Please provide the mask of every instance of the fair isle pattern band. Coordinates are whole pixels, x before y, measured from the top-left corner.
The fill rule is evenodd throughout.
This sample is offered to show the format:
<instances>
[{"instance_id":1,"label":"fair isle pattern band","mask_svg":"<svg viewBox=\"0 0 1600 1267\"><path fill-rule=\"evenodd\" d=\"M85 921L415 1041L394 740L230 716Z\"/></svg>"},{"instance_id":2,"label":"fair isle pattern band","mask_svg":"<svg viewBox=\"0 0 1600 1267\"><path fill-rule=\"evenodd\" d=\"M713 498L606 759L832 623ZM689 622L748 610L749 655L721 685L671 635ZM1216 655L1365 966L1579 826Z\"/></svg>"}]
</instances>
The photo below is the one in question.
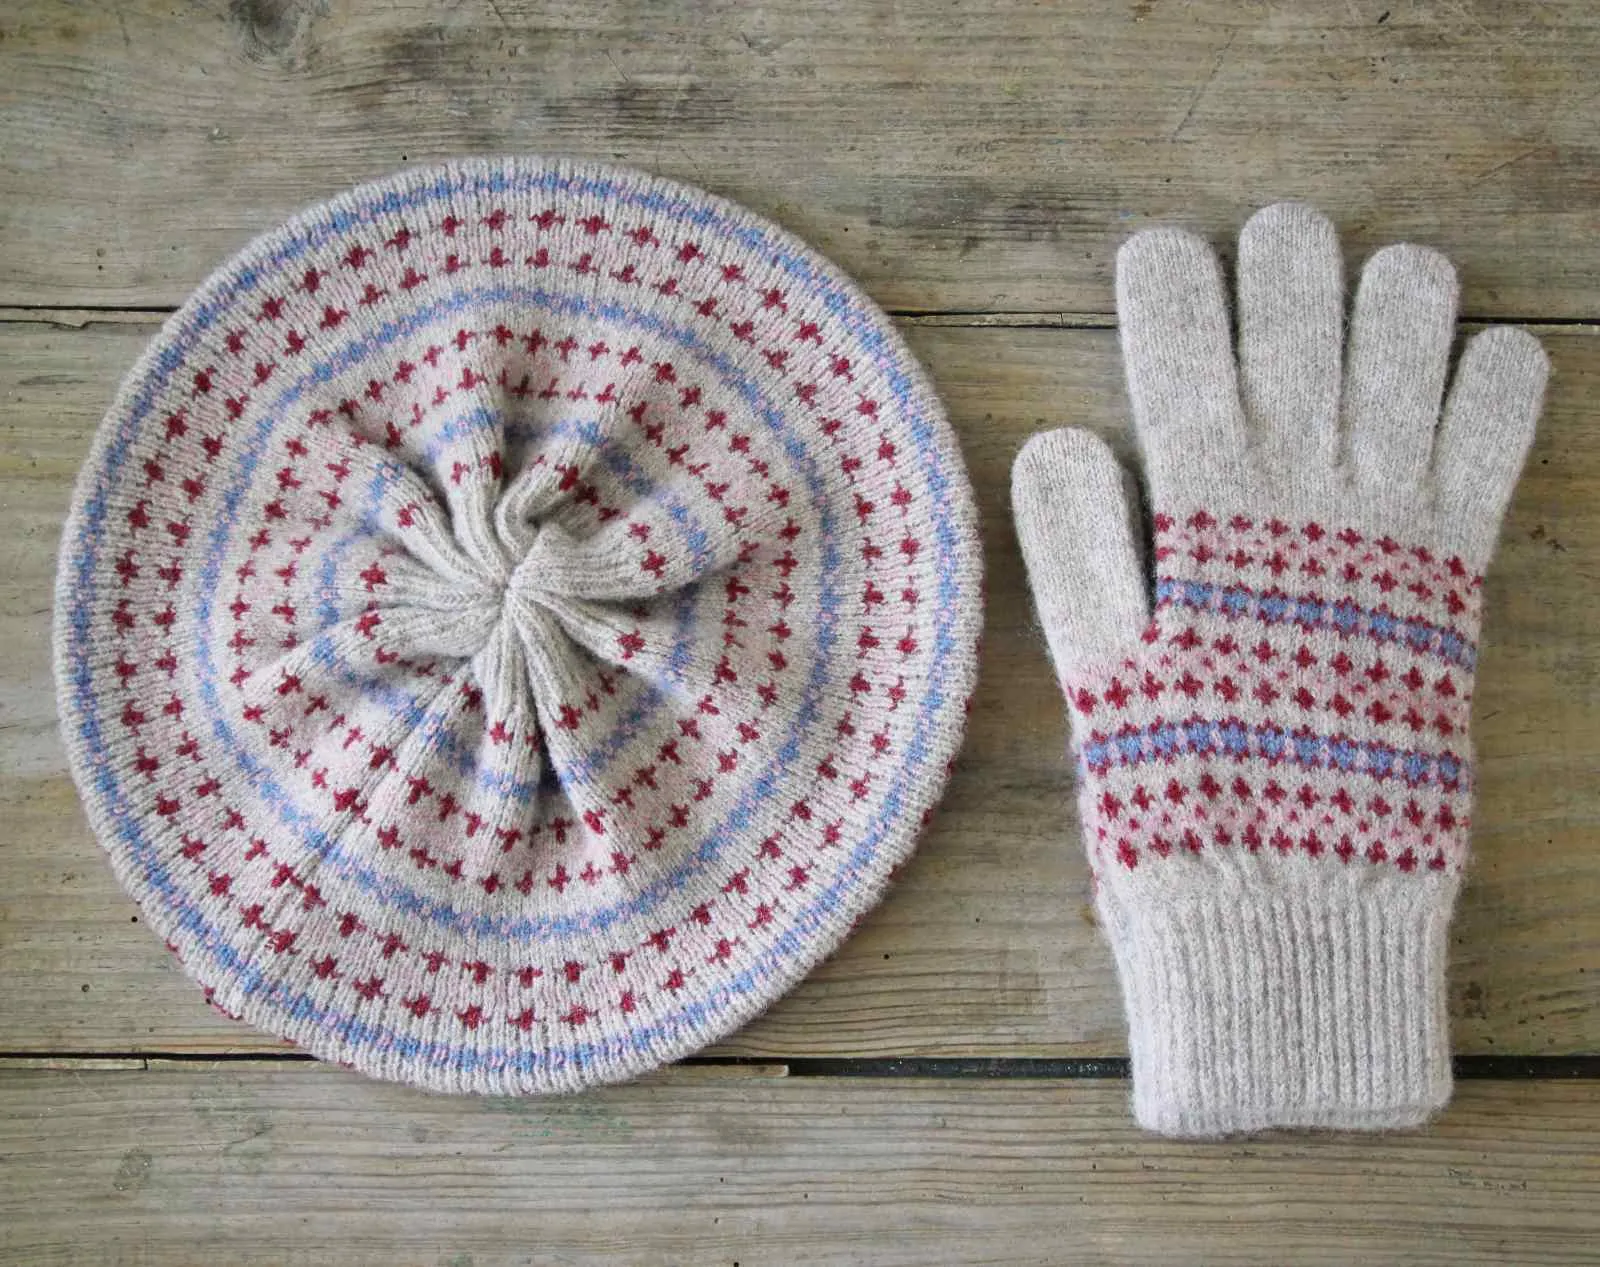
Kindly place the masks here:
<instances>
[{"instance_id":1,"label":"fair isle pattern band","mask_svg":"<svg viewBox=\"0 0 1600 1267\"><path fill-rule=\"evenodd\" d=\"M1470 820L1470 755L1466 746L1482 580L1456 558L1308 520L1217 515L1201 510L1155 516L1157 602L1146 638L1155 659L1094 668L1063 683L1073 711L1084 815L1095 865L1131 871L1180 853L1224 862L1231 854L1299 857L1347 864L1460 872Z\"/></svg>"},{"instance_id":2,"label":"fair isle pattern band","mask_svg":"<svg viewBox=\"0 0 1600 1267\"><path fill-rule=\"evenodd\" d=\"M93 824L123 883L219 1008L365 1072L447 1090L513 1093L568 1089L630 1076L699 1048L754 1016L838 945L910 852L956 753L975 676L981 578L974 509L957 445L921 372L881 313L842 276L788 234L711 195L637 173L579 164L508 159L406 173L309 211L225 265L167 325L124 385L80 478L58 572L56 669L65 742Z\"/></svg>"}]
</instances>

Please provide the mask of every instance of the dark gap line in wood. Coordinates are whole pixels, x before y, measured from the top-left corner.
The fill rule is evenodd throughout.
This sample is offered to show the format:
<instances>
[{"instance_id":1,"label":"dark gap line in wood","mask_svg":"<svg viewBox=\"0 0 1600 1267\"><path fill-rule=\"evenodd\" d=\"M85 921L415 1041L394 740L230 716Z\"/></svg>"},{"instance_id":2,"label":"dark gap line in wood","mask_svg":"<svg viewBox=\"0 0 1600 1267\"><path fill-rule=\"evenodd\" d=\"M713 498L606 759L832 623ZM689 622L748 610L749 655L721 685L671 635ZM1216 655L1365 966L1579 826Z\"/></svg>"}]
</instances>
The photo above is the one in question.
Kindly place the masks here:
<instances>
[{"instance_id":1,"label":"dark gap line in wood","mask_svg":"<svg viewBox=\"0 0 1600 1267\"><path fill-rule=\"evenodd\" d=\"M1005 1078L1016 1079L1084 1080L1125 1079L1130 1075L1128 1058L1031 1058L1009 1057L981 1058L865 1058L698 1057L682 1062L700 1066L784 1063L791 1077L829 1077L975 1079ZM1454 1076L1463 1080L1543 1080L1600 1079L1600 1055L1582 1054L1561 1056L1460 1055L1453 1059Z\"/></svg>"},{"instance_id":2,"label":"dark gap line in wood","mask_svg":"<svg viewBox=\"0 0 1600 1267\"><path fill-rule=\"evenodd\" d=\"M1116 329L1116 314L1081 312L1008 312L977 310L955 310L885 309L887 315L900 322L911 325L968 328L998 327L1040 329ZM1600 327L1600 317L1539 317L1510 314L1464 312L1457 315L1457 324L1463 326L1510 325L1553 329L1572 328L1583 329Z\"/></svg>"},{"instance_id":3,"label":"dark gap line in wood","mask_svg":"<svg viewBox=\"0 0 1600 1267\"><path fill-rule=\"evenodd\" d=\"M890 1058L739 1056L690 1057L678 1063L685 1068L784 1068L789 1077L966 1080L1126 1080L1129 1076L1129 1060L1121 1057L922 1057ZM1459 1055L1452 1062L1458 1080L1509 1081L1600 1080L1600 1054L1565 1055ZM139 1061L184 1064L312 1064L315 1058L301 1052L243 1052L209 1053L149 1051L73 1051L51 1052L0 1051L0 1067L9 1062L25 1062L34 1066L51 1062Z\"/></svg>"},{"instance_id":4,"label":"dark gap line in wood","mask_svg":"<svg viewBox=\"0 0 1600 1267\"><path fill-rule=\"evenodd\" d=\"M1084 312L1011 312L972 310L900 309L885 309L888 316L900 323L917 327L1093 330L1116 329L1115 314ZM0 324L47 323L78 327L92 322L96 317L145 319L153 323L161 322L178 310L172 306L0 304ZM1458 324L1472 326L1507 324L1546 329L1586 329L1600 327L1600 317L1539 317L1504 314L1463 313L1458 317ZM77 320L57 321L60 314L68 314Z\"/></svg>"}]
</instances>

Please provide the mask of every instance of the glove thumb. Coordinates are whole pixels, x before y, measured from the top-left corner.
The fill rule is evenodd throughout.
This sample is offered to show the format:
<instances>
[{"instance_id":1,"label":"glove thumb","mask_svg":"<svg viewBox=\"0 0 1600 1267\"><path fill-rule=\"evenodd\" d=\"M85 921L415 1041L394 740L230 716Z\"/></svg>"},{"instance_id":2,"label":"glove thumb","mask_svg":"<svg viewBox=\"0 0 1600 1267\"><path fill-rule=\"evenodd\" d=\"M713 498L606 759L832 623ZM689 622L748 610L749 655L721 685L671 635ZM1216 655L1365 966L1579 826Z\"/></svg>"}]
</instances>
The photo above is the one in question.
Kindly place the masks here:
<instances>
[{"instance_id":1,"label":"glove thumb","mask_svg":"<svg viewBox=\"0 0 1600 1267\"><path fill-rule=\"evenodd\" d=\"M1138 504L1133 481L1098 435L1070 427L1035 435L1024 445L1011 470L1013 513L1033 596L1059 678L1064 681L1091 666L1124 657L1136 648L1150 618L1150 605L1133 528L1133 508Z\"/></svg>"}]
</instances>

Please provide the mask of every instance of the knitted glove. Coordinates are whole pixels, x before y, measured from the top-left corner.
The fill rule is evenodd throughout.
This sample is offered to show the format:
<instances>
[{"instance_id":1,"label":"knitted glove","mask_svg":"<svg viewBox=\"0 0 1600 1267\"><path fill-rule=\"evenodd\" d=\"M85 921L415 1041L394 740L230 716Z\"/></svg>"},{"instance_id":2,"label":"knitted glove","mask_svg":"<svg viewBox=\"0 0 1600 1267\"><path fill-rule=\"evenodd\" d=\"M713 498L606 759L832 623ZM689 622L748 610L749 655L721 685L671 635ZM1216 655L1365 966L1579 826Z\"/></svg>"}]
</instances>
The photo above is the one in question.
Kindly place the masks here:
<instances>
[{"instance_id":1,"label":"knitted glove","mask_svg":"<svg viewBox=\"0 0 1600 1267\"><path fill-rule=\"evenodd\" d=\"M1176 1135L1214 1135L1279 1126L1379 1128L1417 1124L1446 1102L1452 1089L1444 989L1446 929L1468 849L1471 771L1467 736L1485 567L1536 423L1548 364L1538 342L1520 329L1489 329L1468 341L1439 423L1457 297L1454 270L1437 252L1405 244L1382 249L1365 266L1343 349L1341 254L1332 226L1311 208L1287 203L1260 211L1241 232L1238 260L1239 353L1235 363L1222 273L1203 241L1173 229L1140 233L1117 257L1117 298L1128 387L1154 511L1154 615L1142 572L1132 486L1105 445L1087 431L1061 430L1033 437L1014 464L1012 501L1034 596L1072 716L1082 817L1100 917L1117 961L1130 1028L1135 1114L1145 1128Z\"/></svg>"}]
</instances>

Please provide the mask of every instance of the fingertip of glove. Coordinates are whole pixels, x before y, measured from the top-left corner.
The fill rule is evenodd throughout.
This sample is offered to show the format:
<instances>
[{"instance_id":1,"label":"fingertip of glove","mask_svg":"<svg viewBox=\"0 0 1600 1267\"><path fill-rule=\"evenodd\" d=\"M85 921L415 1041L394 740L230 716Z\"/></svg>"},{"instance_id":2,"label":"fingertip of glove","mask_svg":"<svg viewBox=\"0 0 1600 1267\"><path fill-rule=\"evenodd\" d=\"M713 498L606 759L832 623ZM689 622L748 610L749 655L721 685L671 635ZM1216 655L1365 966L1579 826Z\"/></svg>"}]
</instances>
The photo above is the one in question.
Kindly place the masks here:
<instances>
[{"instance_id":1,"label":"fingertip of glove","mask_svg":"<svg viewBox=\"0 0 1600 1267\"><path fill-rule=\"evenodd\" d=\"M1453 265L1443 253L1433 248L1413 243L1396 243L1379 249L1367 260L1362 277L1362 287L1381 285L1433 293L1453 299L1457 290L1457 276Z\"/></svg>"},{"instance_id":2,"label":"fingertip of glove","mask_svg":"<svg viewBox=\"0 0 1600 1267\"><path fill-rule=\"evenodd\" d=\"M1117 252L1117 273L1120 282L1135 280L1151 270L1165 271L1177 267L1214 266L1215 259L1210 246L1205 240L1191 231L1171 226L1163 226L1139 231L1124 242Z\"/></svg>"},{"instance_id":3,"label":"fingertip of glove","mask_svg":"<svg viewBox=\"0 0 1600 1267\"><path fill-rule=\"evenodd\" d=\"M1020 492L1043 485L1072 485L1092 481L1101 471L1118 472L1118 463L1108 445L1094 432L1079 428L1060 428L1055 430L1038 433L1029 438L1017 455L1012 468L1012 485L1014 501Z\"/></svg>"},{"instance_id":4,"label":"fingertip of glove","mask_svg":"<svg viewBox=\"0 0 1600 1267\"><path fill-rule=\"evenodd\" d=\"M1330 244L1337 250L1337 232L1332 222L1310 203L1289 200L1271 204L1260 209L1247 220L1240 233L1241 254L1254 248L1281 241L1292 244L1302 250L1326 249Z\"/></svg>"},{"instance_id":5,"label":"fingertip of glove","mask_svg":"<svg viewBox=\"0 0 1600 1267\"><path fill-rule=\"evenodd\" d=\"M1550 367L1549 356L1541 341L1526 328L1515 326L1493 326L1479 332L1468 339L1463 356L1477 362L1485 362L1543 381L1548 375Z\"/></svg>"}]
</instances>

